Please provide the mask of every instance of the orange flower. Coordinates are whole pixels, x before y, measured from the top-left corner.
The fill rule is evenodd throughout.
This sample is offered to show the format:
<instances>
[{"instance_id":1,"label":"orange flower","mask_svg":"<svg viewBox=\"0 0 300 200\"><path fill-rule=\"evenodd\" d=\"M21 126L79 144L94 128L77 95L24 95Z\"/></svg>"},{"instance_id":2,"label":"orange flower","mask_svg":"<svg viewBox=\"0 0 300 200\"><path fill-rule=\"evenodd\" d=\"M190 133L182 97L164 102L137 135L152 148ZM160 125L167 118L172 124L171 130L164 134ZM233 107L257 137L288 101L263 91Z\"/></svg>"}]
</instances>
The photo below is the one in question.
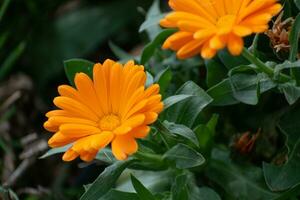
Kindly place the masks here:
<instances>
[{"instance_id":1,"label":"orange flower","mask_svg":"<svg viewBox=\"0 0 300 200\"><path fill-rule=\"evenodd\" d=\"M282 6L275 0L169 0L169 5L174 11L167 15L165 18L160 21L161 26L169 28L177 28L180 30L168 38L163 45L163 49L171 49L178 52L177 53L178 58L184 59L200 53L203 58L208 59L212 58L218 50L225 48L226 46L232 55L240 55L244 46L242 37L248 36L253 33L260 33L266 31L268 28L268 23L274 15L275 15L281 10Z\"/></svg>"},{"instance_id":2,"label":"orange flower","mask_svg":"<svg viewBox=\"0 0 300 200\"><path fill-rule=\"evenodd\" d=\"M119 160L124 160L130 155L136 152L138 148L135 138L142 138L146 137L150 130L149 124L154 122L163 108L163 104L159 92L159 85L155 84L145 89L146 76L143 66L135 65L133 61L130 61L123 66L119 63L107 59L103 64L95 64L93 70L93 81L85 73L76 73L75 80L76 89L67 85L58 86L59 97L54 98L54 104L61 109L51 111L46 114L48 118L44 125L45 129L55 133L48 141L49 146L54 147L60 147L68 144L73 143L72 147L67 150L63 156L63 161L70 161L79 156L82 160L87 161L93 160L99 150L111 143L112 151L115 157Z\"/></svg>"}]
</instances>

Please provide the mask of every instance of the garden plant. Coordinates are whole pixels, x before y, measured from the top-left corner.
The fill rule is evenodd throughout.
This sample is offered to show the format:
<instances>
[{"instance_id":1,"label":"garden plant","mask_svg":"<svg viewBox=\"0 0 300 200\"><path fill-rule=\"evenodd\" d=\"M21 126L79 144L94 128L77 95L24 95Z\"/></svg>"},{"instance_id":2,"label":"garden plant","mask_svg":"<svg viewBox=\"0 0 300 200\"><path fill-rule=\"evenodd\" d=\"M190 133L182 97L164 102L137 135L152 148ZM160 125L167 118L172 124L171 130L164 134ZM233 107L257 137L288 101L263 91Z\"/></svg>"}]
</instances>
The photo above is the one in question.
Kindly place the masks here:
<instances>
[{"instance_id":1,"label":"garden plant","mask_svg":"<svg viewBox=\"0 0 300 200\"><path fill-rule=\"evenodd\" d=\"M65 73L65 78L55 82L56 90L44 99L50 105L40 114L45 114L40 123L46 133L48 149L44 148L43 153L38 159L45 162L50 159L59 159L59 165L70 165L77 162L83 168L93 167L98 169L92 180L83 183L79 194L71 197L60 197L48 194L39 198L44 199L119 200L215 200L225 199L250 200L295 200L300 198L300 58L299 47L300 25L300 0L174 0L162 1L154 0L151 5L146 3L139 7L145 18L133 35L143 35L143 44L133 52L122 48L110 41L109 46L114 56L101 56L101 60L86 56L70 58L71 53L62 57L63 65L58 65ZM3 199L19 199L9 184L0 188ZM43 91L47 91L46 71L41 70L37 78L40 82ZM9 71L8 63L0 67L0 78ZM115 26L119 36L123 31L117 28L113 19L124 17L127 13L111 19L110 26ZM25 42L21 41L15 50L21 54L25 47ZM114 7L123 10L121 2ZM85 42L86 46L92 38L86 37ZM85 176L79 173L67 176ZM118 15L108 11L106 15ZM46 53L42 60L47 63ZM133 17L126 23L128 27ZM6 10L4 1L2 11ZM81 52L78 44L76 51ZM130 41L133 36L124 40ZM57 80L54 75L52 80Z\"/></svg>"}]
</instances>

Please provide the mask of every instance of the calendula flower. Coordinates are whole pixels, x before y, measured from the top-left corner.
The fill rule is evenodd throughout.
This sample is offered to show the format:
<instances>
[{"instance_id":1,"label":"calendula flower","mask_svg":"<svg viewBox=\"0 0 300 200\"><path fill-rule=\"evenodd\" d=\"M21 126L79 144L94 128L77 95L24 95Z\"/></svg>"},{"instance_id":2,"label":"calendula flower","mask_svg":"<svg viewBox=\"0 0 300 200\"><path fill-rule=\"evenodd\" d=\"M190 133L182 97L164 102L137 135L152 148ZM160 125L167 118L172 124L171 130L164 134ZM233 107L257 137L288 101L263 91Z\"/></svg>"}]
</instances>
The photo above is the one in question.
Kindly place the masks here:
<instances>
[{"instance_id":1,"label":"calendula flower","mask_svg":"<svg viewBox=\"0 0 300 200\"><path fill-rule=\"evenodd\" d=\"M146 137L150 130L149 124L154 122L163 108L163 104L159 92L159 85L155 84L145 89L146 76L143 66L135 65L133 61L130 61L124 65L107 59L103 64L95 64L93 70L93 81L89 76L84 73L77 73L74 80L77 89L67 85L58 86L58 91L61 96L54 98L54 104L60 109L51 111L46 114L48 118L44 125L47 130L55 133L48 141L49 146L54 147L60 147L72 143L73 145L63 154L63 160L68 161L74 160L78 156L85 161L89 161L93 160L98 151L111 143L112 152L118 160L123 160L137 151L138 147L136 139Z\"/></svg>"},{"instance_id":2,"label":"calendula flower","mask_svg":"<svg viewBox=\"0 0 300 200\"><path fill-rule=\"evenodd\" d=\"M184 59L200 53L203 58L208 59L213 57L217 51L227 47L229 51L232 55L240 55L244 45L242 38L253 33L262 33L268 29L268 24L272 17L278 13L279 13L282 7L276 0L169 0L169 4L173 11L160 21L161 26L169 28L177 28L178 31L169 37L163 44L163 48L177 51L178 58Z\"/></svg>"}]
</instances>

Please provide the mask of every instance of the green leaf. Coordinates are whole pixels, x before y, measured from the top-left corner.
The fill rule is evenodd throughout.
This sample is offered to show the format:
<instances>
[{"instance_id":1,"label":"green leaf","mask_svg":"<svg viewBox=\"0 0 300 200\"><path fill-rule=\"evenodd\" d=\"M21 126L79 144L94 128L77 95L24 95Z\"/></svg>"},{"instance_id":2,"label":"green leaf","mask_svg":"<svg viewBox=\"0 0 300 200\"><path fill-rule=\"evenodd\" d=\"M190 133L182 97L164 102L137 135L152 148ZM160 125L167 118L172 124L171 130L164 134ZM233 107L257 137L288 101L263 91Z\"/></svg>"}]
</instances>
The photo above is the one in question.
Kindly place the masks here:
<instances>
[{"instance_id":1,"label":"green leaf","mask_svg":"<svg viewBox=\"0 0 300 200\"><path fill-rule=\"evenodd\" d=\"M139 198L143 200L154 200L156 199L150 191L136 178L131 174L131 178L132 184L136 191Z\"/></svg>"},{"instance_id":2,"label":"green leaf","mask_svg":"<svg viewBox=\"0 0 300 200\"><path fill-rule=\"evenodd\" d=\"M12 0L4 0L0 8L0 21L1 21L7 9L9 4L11 1Z\"/></svg>"},{"instance_id":3,"label":"green leaf","mask_svg":"<svg viewBox=\"0 0 300 200\"><path fill-rule=\"evenodd\" d=\"M142 24L139 29L139 32L145 31L146 30L150 40L153 40L158 33L162 30L159 25L159 21L166 15L160 12L159 0L154 0L153 3L147 13L146 18L146 19Z\"/></svg>"},{"instance_id":4,"label":"green leaf","mask_svg":"<svg viewBox=\"0 0 300 200\"><path fill-rule=\"evenodd\" d=\"M49 150L43 155L39 158L42 159L43 159L50 156L57 154L66 152L73 144L69 144L62 147L54 148L53 148Z\"/></svg>"},{"instance_id":5,"label":"green leaf","mask_svg":"<svg viewBox=\"0 0 300 200\"><path fill-rule=\"evenodd\" d=\"M297 6L300 11L300 0L294 0L295 5Z\"/></svg>"},{"instance_id":6,"label":"green leaf","mask_svg":"<svg viewBox=\"0 0 300 200\"><path fill-rule=\"evenodd\" d=\"M171 189L172 193L172 200L185 200L189 199L188 189L187 184L187 175L185 174L181 174L176 177L175 180L174 184L173 184Z\"/></svg>"},{"instance_id":7,"label":"green leaf","mask_svg":"<svg viewBox=\"0 0 300 200\"><path fill-rule=\"evenodd\" d=\"M130 169L129 173L133 173L136 178L150 191L156 196L156 194L165 191L166 188L169 188L174 179L172 176L173 174L171 170L156 171L148 170L134 170ZM117 183L116 189L127 192L135 192L135 190L129 177L128 179L123 179Z\"/></svg>"},{"instance_id":8,"label":"green leaf","mask_svg":"<svg viewBox=\"0 0 300 200\"><path fill-rule=\"evenodd\" d=\"M213 140L213 135L212 131L205 125L201 124L197 126L194 131L196 133L198 140L200 149L204 151L209 151L210 147L211 148Z\"/></svg>"},{"instance_id":9,"label":"green leaf","mask_svg":"<svg viewBox=\"0 0 300 200\"><path fill-rule=\"evenodd\" d=\"M229 78L233 93L234 98L243 103L251 105L255 105L258 103L259 97L260 94L275 87L276 85L268 76L263 73L256 74L255 72L255 68L253 68L253 66L242 65L234 68L229 72Z\"/></svg>"},{"instance_id":10,"label":"green leaf","mask_svg":"<svg viewBox=\"0 0 300 200\"><path fill-rule=\"evenodd\" d=\"M194 130L195 135L196 134L201 152L210 155L211 150L212 148L215 132L216 127L218 120L218 115L216 114L214 114L206 125L202 124L198 125Z\"/></svg>"},{"instance_id":11,"label":"green leaf","mask_svg":"<svg viewBox=\"0 0 300 200\"><path fill-rule=\"evenodd\" d=\"M196 167L204 164L205 162L205 158L199 153L190 147L186 145L182 144L178 144L172 148L165 153L164 156L165 159L170 160L175 162L177 168L180 169L184 169Z\"/></svg>"},{"instance_id":12,"label":"green leaf","mask_svg":"<svg viewBox=\"0 0 300 200\"><path fill-rule=\"evenodd\" d=\"M290 188L300 183L300 175L299 171L300 167L300 158L299 154L300 150L300 134L299 136L300 124L297 122L300 117L300 112L299 106L285 115L280 121L279 124L280 130L285 134L286 138L286 145L288 149L288 160L284 165L278 166L272 164L264 163L263 168L266 181L270 189L274 191L282 191Z\"/></svg>"},{"instance_id":13,"label":"green leaf","mask_svg":"<svg viewBox=\"0 0 300 200\"><path fill-rule=\"evenodd\" d=\"M256 105L258 102L258 86L259 88L258 81L259 83L257 75L243 74L234 74L236 75L232 75L229 79L232 87L234 98L238 99L237 100L246 104L252 105Z\"/></svg>"},{"instance_id":14,"label":"green leaf","mask_svg":"<svg viewBox=\"0 0 300 200\"><path fill-rule=\"evenodd\" d=\"M140 199L136 193L126 192L120 191L113 189L110 190L110 191L100 198L97 198L97 200L140 200Z\"/></svg>"},{"instance_id":15,"label":"green leaf","mask_svg":"<svg viewBox=\"0 0 300 200\"><path fill-rule=\"evenodd\" d=\"M129 159L130 160L116 162L112 165L108 166L97 178L88 189L81 197L80 200L93 200L98 199L103 196L112 188L116 181L124 170L134 161Z\"/></svg>"},{"instance_id":16,"label":"green leaf","mask_svg":"<svg viewBox=\"0 0 300 200\"><path fill-rule=\"evenodd\" d=\"M206 126L207 126L212 133L214 136L216 131L217 130L215 130L219 119L219 115L217 114L213 114L211 118L207 124Z\"/></svg>"},{"instance_id":17,"label":"green leaf","mask_svg":"<svg viewBox=\"0 0 300 200\"><path fill-rule=\"evenodd\" d=\"M225 79L225 80L207 90L207 94L210 95L213 99L212 105L218 106L222 106L231 105L239 103L239 101L235 99L229 79Z\"/></svg>"},{"instance_id":18,"label":"green leaf","mask_svg":"<svg viewBox=\"0 0 300 200\"><path fill-rule=\"evenodd\" d=\"M300 32L300 14L298 14L293 24L291 31L289 35L289 43L291 46L289 58L290 61L292 62L296 61L298 52L298 48ZM300 69L291 69L291 72L296 81L296 82L299 87L300 83Z\"/></svg>"},{"instance_id":19,"label":"green leaf","mask_svg":"<svg viewBox=\"0 0 300 200\"><path fill-rule=\"evenodd\" d=\"M271 199L278 196L273 193L268 190L263 178L262 170L260 168L250 165L240 163L239 165L235 163L231 160L229 155L229 151L222 150L218 149L214 149L212 153L212 157L208 165L206 173L210 180L216 183L226 191L226 196L221 196L225 199L237 199L250 200Z\"/></svg>"},{"instance_id":20,"label":"green leaf","mask_svg":"<svg viewBox=\"0 0 300 200\"><path fill-rule=\"evenodd\" d=\"M156 76L154 80L154 82L158 83L160 87L160 93L161 93L163 97L165 93L165 92L170 84L172 79L172 73L169 67L167 67L167 68L159 72Z\"/></svg>"},{"instance_id":21,"label":"green leaf","mask_svg":"<svg viewBox=\"0 0 300 200\"><path fill-rule=\"evenodd\" d=\"M295 86L293 83L287 82L288 83L280 84L278 88L284 93L286 99L291 106L293 104L299 99L300 95L300 87Z\"/></svg>"},{"instance_id":22,"label":"green leaf","mask_svg":"<svg viewBox=\"0 0 300 200\"><path fill-rule=\"evenodd\" d=\"M173 95L175 96L171 96L167 98L163 101L164 105L164 108L165 110L170 107L174 105L175 104L188 99L192 97L197 97L194 95Z\"/></svg>"},{"instance_id":23,"label":"green leaf","mask_svg":"<svg viewBox=\"0 0 300 200\"><path fill-rule=\"evenodd\" d=\"M93 69L94 63L83 59L72 59L64 61L64 66L65 72L67 76L70 83L75 87L74 80L76 73L78 73L82 72L88 75L92 78L93 74Z\"/></svg>"},{"instance_id":24,"label":"green leaf","mask_svg":"<svg viewBox=\"0 0 300 200\"><path fill-rule=\"evenodd\" d=\"M189 128L184 125L180 124L170 123L165 121L164 123L165 127L169 130L170 133L178 135L187 139L197 146L198 146L198 141L196 136L194 132Z\"/></svg>"},{"instance_id":25,"label":"green leaf","mask_svg":"<svg viewBox=\"0 0 300 200\"><path fill-rule=\"evenodd\" d=\"M176 31L176 30L171 29L167 29L165 30L164 30L157 35L153 41L146 45L142 53L140 62L143 66L146 62L148 62L155 52L155 51L167 38L168 37Z\"/></svg>"},{"instance_id":26,"label":"green leaf","mask_svg":"<svg viewBox=\"0 0 300 200\"><path fill-rule=\"evenodd\" d=\"M207 60L206 59L205 64L207 71L206 79L207 85L209 88L219 83L224 79L227 77L228 70L226 68L217 58L212 58L214 59Z\"/></svg>"},{"instance_id":27,"label":"green leaf","mask_svg":"<svg viewBox=\"0 0 300 200\"><path fill-rule=\"evenodd\" d=\"M281 64L275 65L274 71L274 75L275 77L276 78L282 70L287 69L296 68L300 68L300 62L299 60L294 62L288 61L286 61Z\"/></svg>"},{"instance_id":28,"label":"green leaf","mask_svg":"<svg viewBox=\"0 0 300 200\"><path fill-rule=\"evenodd\" d=\"M196 119L200 113L205 107L211 103L213 99L201 88L198 85L191 81L188 81L182 86L177 90L176 95L192 95L192 97L185 100L169 108L165 113L168 120L176 123L186 125L186 126L191 128L195 122Z\"/></svg>"},{"instance_id":29,"label":"green leaf","mask_svg":"<svg viewBox=\"0 0 300 200\"><path fill-rule=\"evenodd\" d=\"M0 80L1 80L7 76L7 75L11 70L17 60L21 55L23 52L25 48L25 43L23 42L21 42L9 55L4 61L0 68Z\"/></svg>"}]
</instances>

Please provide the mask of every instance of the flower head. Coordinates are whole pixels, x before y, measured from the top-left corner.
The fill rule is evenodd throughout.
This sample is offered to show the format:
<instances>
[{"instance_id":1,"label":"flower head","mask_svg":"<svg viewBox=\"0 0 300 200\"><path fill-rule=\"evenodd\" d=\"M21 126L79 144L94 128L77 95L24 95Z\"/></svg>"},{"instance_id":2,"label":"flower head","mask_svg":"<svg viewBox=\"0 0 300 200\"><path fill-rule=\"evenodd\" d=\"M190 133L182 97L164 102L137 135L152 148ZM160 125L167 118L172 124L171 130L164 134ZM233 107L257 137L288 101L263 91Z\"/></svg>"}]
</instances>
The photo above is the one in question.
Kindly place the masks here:
<instances>
[{"instance_id":1,"label":"flower head","mask_svg":"<svg viewBox=\"0 0 300 200\"><path fill-rule=\"evenodd\" d=\"M275 15L281 10L282 6L275 0L169 0L169 5L174 11L169 14L163 19L160 22L161 26L169 28L178 28L179 31L170 36L163 45L163 48L177 51L177 56L182 59L190 57L200 53L202 57L208 59L213 57L217 51L227 46L229 52L233 55L239 55L243 48L243 37L250 35L253 33L260 33L266 31L268 28L268 23L274 15Z\"/></svg>"},{"instance_id":2,"label":"flower head","mask_svg":"<svg viewBox=\"0 0 300 200\"><path fill-rule=\"evenodd\" d=\"M159 92L159 86L155 84L145 89L146 76L143 66L135 65L133 61L130 61L123 66L119 63L107 59L103 64L95 64L93 70L93 81L85 73L77 73L74 81L77 89L67 85L58 86L58 91L61 96L54 98L54 104L60 109L51 111L46 114L48 119L43 125L48 131L56 133L47 141L50 147L58 147L73 143L72 147L67 150L63 156L63 160L68 161L74 160L78 156L85 161L91 161L96 155L99 150L111 143L112 151L115 157L120 160L126 159L130 155L136 152L138 147L136 138L142 138L146 137L150 130L149 124L154 122L163 108L163 104Z\"/></svg>"}]
</instances>

